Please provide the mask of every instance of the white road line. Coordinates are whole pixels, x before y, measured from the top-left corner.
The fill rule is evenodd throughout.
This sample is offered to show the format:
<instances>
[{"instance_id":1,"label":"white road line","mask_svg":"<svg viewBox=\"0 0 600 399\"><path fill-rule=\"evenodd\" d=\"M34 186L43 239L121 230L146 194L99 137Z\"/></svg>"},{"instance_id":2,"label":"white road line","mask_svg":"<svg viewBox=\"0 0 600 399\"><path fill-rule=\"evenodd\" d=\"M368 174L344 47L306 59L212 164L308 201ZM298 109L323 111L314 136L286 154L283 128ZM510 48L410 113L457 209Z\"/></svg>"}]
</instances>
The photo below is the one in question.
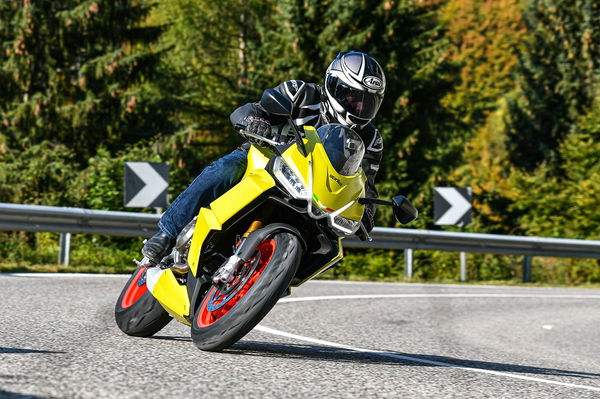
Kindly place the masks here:
<instances>
[{"instance_id":1,"label":"white road line","mask_svg":"<svg viewBox=\"0 0 600 399\"><path fill-rule=\"evenodd\" d=\"M350 281L334 280L312 280L306 283L307 285L318 284L353 285L383 285L401 287L419 287L452 288L463 288L469 290L479 289L502 290L532 290L536 291L567 290L582 290L596 293L598 289L570 287L537 287L515 286L489 285L444 284L415 283L397 282ZM32 272L28 273L0 273L0 277L8 277L12 276L21 277L88 277L96 278L113 277L119 278L130 277L132 274L112 274L90 273L70 273L48 272Z\"/></svg>"},{"instance_id":2,"label":"white road line","mask_svg":"<svg viewBox=\"0 0 600 399\"><path fill-rule=\"evenodd\" d=\"M444 288L453 287L457 287L471 289L486 289L497 290L501 289L510 290L517 290L521 289L532 290L585 290L594 291L599 289L597 288L566 287L558 287L522 286L471 284L447 283L442 284L436 283L397 282L358 281L328 280L319 280L313 279L305 284L327 284L350 285L379 285L421 287L440 287Z\"/></svg>"},{"instance_id":3,"label":"white road line","mask_svg":"<svg viewBox=\"0 0 600 399\"><path fill-rule=\"evenodd\" d=\"M441 362L393 353L354 347L342 344L289 333L260 325L254 329L267 333L297 340L325 346L343 349L363 353L390 358L425 364L441 367L445 367L463 370L471 372L486 374L542 383L562 386L567 387L600 392L600 387L594 387L574 384L550 380L508 373L500 372L492 370L463 366L449 363Z\"/></svg>"},{"instance_id":4,"label":"white road line","mask_svg":"<svg viewBox=\"0 0 600 399\"><path fill-rule=\"evenodd\" d=\"M278 303L300 302L311 301L336 300L363 299L383 299L406 298L516 298L514 299L523 298L576 299L600 299L600 295L554 294L379 294L375 295L340 295L320 296L298 297L289 297L280 299Z\"/></svg>"}]
</instances>

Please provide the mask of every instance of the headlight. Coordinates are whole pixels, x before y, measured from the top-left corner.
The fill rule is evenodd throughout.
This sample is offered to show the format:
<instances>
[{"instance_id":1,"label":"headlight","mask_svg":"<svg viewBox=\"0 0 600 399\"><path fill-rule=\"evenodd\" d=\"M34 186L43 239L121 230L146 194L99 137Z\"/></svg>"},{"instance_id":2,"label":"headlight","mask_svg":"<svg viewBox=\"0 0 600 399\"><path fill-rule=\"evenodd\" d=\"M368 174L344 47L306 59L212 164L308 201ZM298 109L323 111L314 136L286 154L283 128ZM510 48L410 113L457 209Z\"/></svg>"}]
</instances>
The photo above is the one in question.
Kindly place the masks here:
<instances>
[{"instance_id":1,"label":"headlight","mask_svg":"<svg viewBox=\"0 0 600 399\"><path fill-rule=\"evenodd\" d=\"M330 227L339 232L346 235L351 235L355 233L359 229L360 225L360 221L356 221L339 216L330 215L328 219Z\"/></svg>"},{"instance_id":2,"label":"headlight","mask_svg":"<svg viewBox=\"0 0 600 399\"><path fill-rule=\"evenodd\" d=\"M273 173L276 178L295 199L310 199L308 191L301 178L297 176L289 166L285 163L281 157L277 157L274 162L273 167Z\"/></svg>"},{"instance_id":3,"label":"headlight","mask_svg":"<svg viewBox=\"0 0 600 399\"><path fill-rule=\"evenodd\" d=\"M329 213L321 209L317 204L312 201L312 195L305 185L303 181L285 162L280 156L274 159L273 168L273 175L277 180L293 198L307 200L308 202L308 212L311 218L318 219L327 218L328 224L332 229L341 234L346 235L353 235L360 227L360 222L345 218L339 215L352 205L356 201L352 201L336 211ZM312 185L312 177L309 169L308 185Z\"/></svg>"}]
</instances>

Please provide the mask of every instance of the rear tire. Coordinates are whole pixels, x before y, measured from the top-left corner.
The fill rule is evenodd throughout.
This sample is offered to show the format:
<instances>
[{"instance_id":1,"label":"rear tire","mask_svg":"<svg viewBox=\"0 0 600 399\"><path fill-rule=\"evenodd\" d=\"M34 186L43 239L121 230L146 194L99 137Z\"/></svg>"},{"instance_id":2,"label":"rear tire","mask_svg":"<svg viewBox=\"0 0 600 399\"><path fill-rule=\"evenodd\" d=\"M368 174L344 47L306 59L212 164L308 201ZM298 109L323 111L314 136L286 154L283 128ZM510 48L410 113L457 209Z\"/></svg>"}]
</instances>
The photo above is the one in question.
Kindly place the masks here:
<instances>
[{"instance_id":1,"label":"rear tire","mask_svg":"<svg viewBox=\"0 0 600 399\"><path fill-rule=\"evenodd\" d=\"M291 281L294 276L302 254L302 247L299 239L296 235L286 232L278 232L271 238L267 238L259 244L253 257L242 269L232 285L239 281L237 288L219 288L212 286L208 291L194 315L191 332L192 340L199 349L207 351L219 351L232 345L244 336L258 324L277 302L282 293L288 288Z\"/></svg>"},{"instance_id":2,"label":"rear tire","mask_svg":"<svg viewBox=\"0 0 600 399\"><path fill-rule=\"evenodd\" d=\"M173 319L168 313L152 295L147 288L145 280L145 274L147 267L143 266L135 271L123 289L119 297L115 306L115 319L118 326L125 334L133 336L144 337L148 337L153 335L159 331Z\"/></svg>"}]
</instances>

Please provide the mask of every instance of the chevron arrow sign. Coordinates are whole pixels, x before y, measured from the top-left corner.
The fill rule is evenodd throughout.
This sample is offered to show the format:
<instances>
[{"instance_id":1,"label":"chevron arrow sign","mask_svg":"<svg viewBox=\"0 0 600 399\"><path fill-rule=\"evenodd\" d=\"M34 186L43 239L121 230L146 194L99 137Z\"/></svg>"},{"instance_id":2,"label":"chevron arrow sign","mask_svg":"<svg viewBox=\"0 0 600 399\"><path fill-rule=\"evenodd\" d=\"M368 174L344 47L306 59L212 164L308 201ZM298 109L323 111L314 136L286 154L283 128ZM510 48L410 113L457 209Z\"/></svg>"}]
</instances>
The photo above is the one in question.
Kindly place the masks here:
<instances>
[{"instance_id":1,"label":"chevron arrow sign","mask_svg":"<svg viewBox=\"0 0 600 399\"><path fill-rule=\"evenodd\" d=\"M149 207L166 207L169 181L168 163L134 162L125 162L125 180L124 203L124 207L136 207L140 208Z\"/></svg>"},{"instance_id":2,"label":"chevron arrow sign","mask_svg":"<svg viewBox=\"0 0 600 399\"><path fill-rule=\"evenodd\" d=\"M436 187L434 190L434 223L437 225L456 225L463 226L471 223L472 196L470 187L463 188L447 187Z\"/></svg>"}]
</instances>

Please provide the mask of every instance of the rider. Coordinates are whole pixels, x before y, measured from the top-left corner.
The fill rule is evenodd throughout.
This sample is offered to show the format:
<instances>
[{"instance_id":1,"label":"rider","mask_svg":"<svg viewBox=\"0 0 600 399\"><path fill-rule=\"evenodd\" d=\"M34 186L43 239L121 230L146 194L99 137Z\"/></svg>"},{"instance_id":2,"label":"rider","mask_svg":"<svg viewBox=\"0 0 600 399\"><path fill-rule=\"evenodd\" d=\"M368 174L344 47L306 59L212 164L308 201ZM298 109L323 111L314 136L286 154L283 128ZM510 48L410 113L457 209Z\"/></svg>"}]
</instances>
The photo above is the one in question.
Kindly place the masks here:
<instances>
[{"instance_id":1,"label":"rider","mask_svg":"<svg viewBox=\"0 0 600 399\"><path fill-rule=\"evenodd\" d=\"M317 128L328 123L339 123L356 131L361 137L366 146L362 167L367 177L366 191L367 197L378 197L374 182L382 156L383 144L382 137L371 121L375 117L383 99L386 82L383 70L376 60L365 53L351 51L340 52L327 69L323 88L316 84L295 80L286 81L274 88L292 100L292 118L297 126L313 126ZM145 243L142 252L154 264L158 264L171 250L179 233L198 213L201 207L207 207L213 201L239 182L245 171L247 163L247 153L250 143L245 142L242 146L206 167L187 189L176 198L163 215L158 224L160 231ZM293 139L293 134L285 120L275 115L270 115L257 103L248 103L235 110L230 117L234 126L244 125L246 130L281 142ZM366 205L362 221L368 231L373 228L374 204Z\"/></svg>"}]
</instances>

